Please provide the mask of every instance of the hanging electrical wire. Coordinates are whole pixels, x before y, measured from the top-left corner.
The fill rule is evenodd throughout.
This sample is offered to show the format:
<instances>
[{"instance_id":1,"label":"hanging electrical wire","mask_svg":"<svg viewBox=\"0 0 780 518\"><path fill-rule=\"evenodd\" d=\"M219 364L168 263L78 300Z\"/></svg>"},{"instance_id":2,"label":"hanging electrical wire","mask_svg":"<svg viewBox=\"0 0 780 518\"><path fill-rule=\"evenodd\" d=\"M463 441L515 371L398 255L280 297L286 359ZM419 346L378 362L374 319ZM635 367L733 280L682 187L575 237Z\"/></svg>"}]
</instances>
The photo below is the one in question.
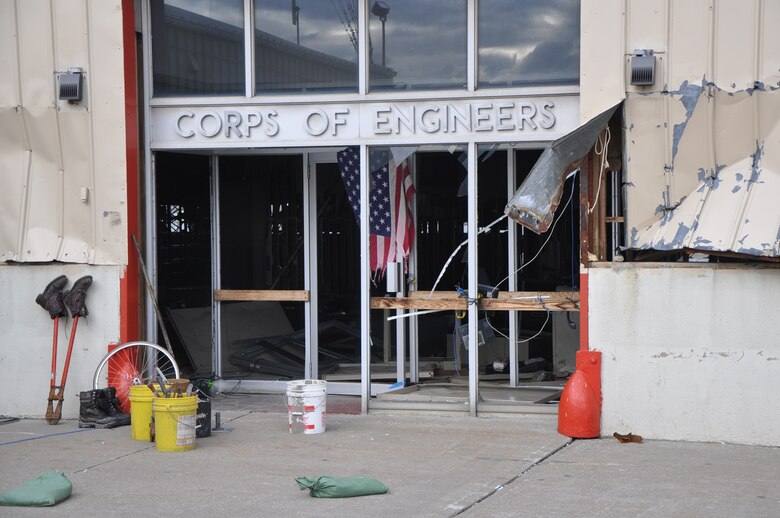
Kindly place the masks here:
<instances>
[{"instance_id":1,"label":"hanging electrical wire","mask_svg":"<svg viewBox=\"0 0 780 518\"><path fill-rule=\"evenodd\" d=\"M541 335L545 328L549 320L551 312L543 303L541 303L546 311L546 318L544 322L540 328L537 333L530 337L522 340L514 340L514 344L520 344L529 342L534 339ZM497 334L505 338L511 342L513 342L509 336L503 333L496 328L491 324L489 319L486 318L487 325Z\"/></svg>"},{"instance_id":2,"label":"hanging electrical wire","mask_svg":"<svg viewBox=\"0 0 780 518\"><path fill-rule=\"evenodd\" d=\"M610 128L607 126L602 134L601 133L594 147L594 152L600 157L599 176L597 190L594 199L593 205L589 207L588 212L589 214L593 212L597 204L598 204L602 181L604 171L609 168L609 163L607 157L608 148L611 137Z\"/></svg>"},{"instance_id":3,"label":"hanging electrical wire","mask_svg":"<svg viewBox=\"0 0 780 518\"><path fill-rule=\"evenodd\" d=\"M537 252L532 259L522 265L509 275L499 281L494 289L496 289L504 282L509 279L510 276L519 272L535 261L539 256L551 238L554 230L557 224L565 213L572 199L574 191L574 185L572 181L572 186L570 194L564 207L556 219L548 232L548 237ZM579 170L578 168L566 178L575 177Z\"/></svg>"},{"instance_id":4,"label":"hanging electrical wire","mask_svg":"<svg viewBox=\"0 0 780 518\"><path fill-rule=\"evenodd\" d=\"M461 248L468 243L468 239L460 243L448 258L438 276L429 294L429 298L432 297L433 293L445 272L452 260ZM481 229L477 232L478 235L486 232L490 230L492 226L498 223L507 217L505 214L495 220L485 227Z\"/></svg>"},{"instance_id":5,"label":"hanging electrical wire","mask_svg":"<svg viewBox=\"0 0 780 518\"><path fill-rule=\"evenodd\" d=\"M532 263L537 259L548 243L558 223L565 213L572 200L574 191L574 182L572 182L570 194L563 208L548 232L548 237L537 252L532 259L522 265L517 269L498 282L494 287L494 291L512 275L521 271ZM428 298L432 298L438 284L446 271L452 260L461 248L469 242L465 240L454 250L445 263L429 293ZM386 320L392 320L411 317L419 315L444 311L436 309L437 310L427 310L407 313L390 317ZM502 215L487 226L479 230L478 234L486 232L493 226L508 216ZM576 169L567 176L565 180L576 177L580 170Z\"/></svg>"}]
</instances>

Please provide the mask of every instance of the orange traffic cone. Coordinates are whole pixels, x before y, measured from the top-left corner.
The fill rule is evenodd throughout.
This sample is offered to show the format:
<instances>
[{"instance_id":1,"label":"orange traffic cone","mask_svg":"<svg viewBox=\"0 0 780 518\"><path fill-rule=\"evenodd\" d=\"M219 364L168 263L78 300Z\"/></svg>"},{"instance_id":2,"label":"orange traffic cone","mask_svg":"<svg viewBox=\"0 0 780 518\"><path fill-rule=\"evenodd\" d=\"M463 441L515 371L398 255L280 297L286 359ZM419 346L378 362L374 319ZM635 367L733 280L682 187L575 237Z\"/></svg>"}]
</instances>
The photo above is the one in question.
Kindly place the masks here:
<instances>
[{"instance_id":1,"label":"orange traffic cone","mask_svg":"<svg viewBox=\"0 0 780 518\"><path fill-rule=\"evenodd\" d=\"M558 420L558 433L573 438L598 438L600 434L601 402L601 353L597 351L577 351L576 356L576 370L565 386L559 403Z\"/></svg>"}]
</instances>

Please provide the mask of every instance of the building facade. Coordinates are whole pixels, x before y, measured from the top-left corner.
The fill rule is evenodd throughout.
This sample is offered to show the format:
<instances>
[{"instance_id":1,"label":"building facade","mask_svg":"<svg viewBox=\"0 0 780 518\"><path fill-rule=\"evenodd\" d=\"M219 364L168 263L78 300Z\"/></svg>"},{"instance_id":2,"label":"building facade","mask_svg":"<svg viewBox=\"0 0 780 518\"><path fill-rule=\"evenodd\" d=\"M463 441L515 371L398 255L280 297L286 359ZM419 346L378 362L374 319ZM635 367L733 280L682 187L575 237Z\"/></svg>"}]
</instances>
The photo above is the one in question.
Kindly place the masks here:
<instances>
[{"instance_id":1,"label":"building facade","mask_svg":"<svg viewBox=\"0 0 780 518\"><path fill-rule=\"evenodd\" d=\"M481 415L555 412L554 405L507 405L506 390L527 390L525 367L538 360L558 378L573 370L576 348L601 352L601 433L630 430L650 438L776 444L780 419L757 423L759 394L776 387L772 335L780 211L770 203L776 183L778 52L769 27L780 15L771 3L655 2L568 0L544 3L479 0L407 2L262 2L225 0L208 5L172 0L44 5L3 1L6 44L3 54L16 80L3 82L3 174L11 188L4 193L0 277L12 299L1 315L9 344L0 367L22 393L0 414L42 415L50 360L51 320L32 301L52 277L95 276L87 325L79 328L69 384L85 391L108 344L142 338L169 345L187 376L214 379L222 390L285 392L286 379L328 378L330 392L360 395L365 413L395 409ZM505 217L521 186L548 203L545 211L533 214L544 229ZM406 383L405 392L443 379L449 396L432 403L389 397L392 384ZM77 102L59 97L63 77L79 68L83 93ZM547 159L571 141L586 142L585 150L551 168ZM654 63L651 80L631 76L640 54ZM602 122L588 142L588 122ZM39 26L53 27L41 42ZM154 289L148 291L139 258Z\"/></svg>"}]
</instances>

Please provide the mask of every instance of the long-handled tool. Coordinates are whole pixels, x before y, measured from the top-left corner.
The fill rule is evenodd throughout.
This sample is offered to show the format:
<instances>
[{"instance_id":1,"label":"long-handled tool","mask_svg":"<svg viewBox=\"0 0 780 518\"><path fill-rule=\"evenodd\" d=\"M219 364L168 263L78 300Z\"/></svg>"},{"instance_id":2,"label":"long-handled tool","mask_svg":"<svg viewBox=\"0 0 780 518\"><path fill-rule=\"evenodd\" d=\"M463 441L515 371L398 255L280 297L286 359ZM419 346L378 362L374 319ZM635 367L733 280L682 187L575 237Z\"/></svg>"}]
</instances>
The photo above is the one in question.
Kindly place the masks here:
<instances>
[{"instance_id":1,"label":"long-handled tool","mask_svg":"<svg viewBox=\"0 0 780 518\"><path fill-rule=\"evenodd\" d=\"M54 322L54 332L52 350L52 364L50 376L50 384L47 407L45 418L48 423L53 425L58 423L61 417L64 390L67 378L79 317L89 315L85 304L86 293L92 282L92 276L84 276L76 281L71 289L63 294L63 290L67 282L67 277L61 275L49 283L43 292L36 297L36 302L48 311ZM60 384L56 384L56 376L57 350L59 331L59 321L61 316L68 317L67 307L73 317L73 326L70 333L68 348Z\"/></svg>"},{"instance_id":2,"label":"long-handled tool","mask_svg":"<svg viewBox=\"0 0 780 518\"><path fill-rule=\"evenodd\" d=\"M54 401L58 401L57 409L61 407L62 393L57 391L56 386L56 373L57 347L59 332L59 325L60 317L66 317L67 319L68 314L64 304L62 291L69 281L65 275L60 275L47 284L43 292L36 296L35 302L47 311L54 322L53 332L52 361L50 380L50 386L48 402L46 414L46 419L49 424L56 424L59 420L56 416L54 408ZM69 351L67 364L69 364L70 354L70 349Z\"/></svg>"},{"instance_id":3,"label":"long-handled tool","mask_svg":"<svg viewBox=\"0 0 780 518\"><path fill-rule=\"evenodd\" d=\"M136 238L133 234L132 239L134 243L138 256L139 263L152 304L165 341L166 348L171 355L173 355L173 351L164 321L156 299L154 289L148 275L140 247Z\"/></svg>"},{"instance_id":4,"label":"long-handled tool","mask_svg":"<svg viewBox=\"0 0 780 518\"><path fill-rule=\"evenodd\" d=\"M70 334L68 347L61 381L59 385L56 384L57 337L58 333L59 316L55 318L54 329L54 337L52 351L52 367L50 379L50 387L47 408L45 418L48 424L54 425L60 422L64 388L66 383L74 341L79 316L74 316L73 326Z\"/></svg>"}]
</instances>

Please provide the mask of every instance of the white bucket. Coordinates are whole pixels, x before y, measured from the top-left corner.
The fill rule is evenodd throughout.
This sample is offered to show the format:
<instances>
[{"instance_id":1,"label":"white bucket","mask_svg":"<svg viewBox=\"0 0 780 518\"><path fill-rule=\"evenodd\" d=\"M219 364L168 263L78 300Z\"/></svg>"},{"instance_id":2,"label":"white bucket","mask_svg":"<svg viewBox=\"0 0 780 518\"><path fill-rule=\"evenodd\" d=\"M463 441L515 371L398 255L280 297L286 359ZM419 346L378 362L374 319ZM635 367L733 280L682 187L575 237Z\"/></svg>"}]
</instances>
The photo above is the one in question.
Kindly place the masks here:
<instances>
[{"instance_id":1,"label":"white bucket","mask_svg":"<svg viewBox=\"0 0 780 518\"><path fill-rule=\"evenodd\" d=\"M317 434L325 431L327 382L323 380L296 380L288 382L286 395L289 418L289 428L291 433Z\"/></svg>"}]
</instances>

